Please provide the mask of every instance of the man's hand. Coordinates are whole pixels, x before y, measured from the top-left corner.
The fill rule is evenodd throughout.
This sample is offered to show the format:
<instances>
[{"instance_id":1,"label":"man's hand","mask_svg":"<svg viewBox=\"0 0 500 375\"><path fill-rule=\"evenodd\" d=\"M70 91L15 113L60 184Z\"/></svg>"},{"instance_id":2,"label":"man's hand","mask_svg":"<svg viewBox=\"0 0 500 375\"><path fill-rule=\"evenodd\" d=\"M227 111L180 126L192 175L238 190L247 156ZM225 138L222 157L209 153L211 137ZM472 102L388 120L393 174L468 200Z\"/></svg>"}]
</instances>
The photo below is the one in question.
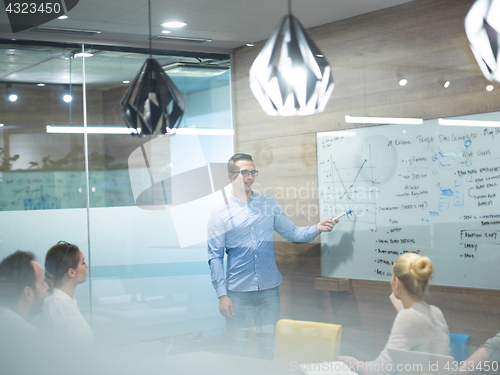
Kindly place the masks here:
<instances>
[{"instance_id":1,"label":"man's hand","mask_svg":"<svg viewBox=\"0 0 500 375\"><path fill-rule=\"evenodd\" d=\"M224 296L219 297L219 308L220 314L227 318L231 318L232 319L234 315L234 312L232 302L228 296L224 294Z\"/></svg>"},{"instance_id":2,"label":"man's hand","mask_svg":"<svg viewBox=\"0 0 500 375\"><path fill-rule=\"evenodd\" d=\"M329 217L331 218L326 218L321 220L317 225L316 228L318 233L326 232L330 232L333 228L339 221L337 218Z\"/></svg>"},{"instance_id":3,"label":"man's hand","mask_svg":"<svg viewBox=\"0 0 500 375\"><path fill-rule=\"evenodd\" d=\"M474 373L482 370L485 372L490 372L493 368L494 363L490 362L491 360L491 356L489 352L486 348L482 347L475 352L471 355L463 362L461 362L461 365L458 370L458 375L466 375Z\"/></svg>"}]
</instances>

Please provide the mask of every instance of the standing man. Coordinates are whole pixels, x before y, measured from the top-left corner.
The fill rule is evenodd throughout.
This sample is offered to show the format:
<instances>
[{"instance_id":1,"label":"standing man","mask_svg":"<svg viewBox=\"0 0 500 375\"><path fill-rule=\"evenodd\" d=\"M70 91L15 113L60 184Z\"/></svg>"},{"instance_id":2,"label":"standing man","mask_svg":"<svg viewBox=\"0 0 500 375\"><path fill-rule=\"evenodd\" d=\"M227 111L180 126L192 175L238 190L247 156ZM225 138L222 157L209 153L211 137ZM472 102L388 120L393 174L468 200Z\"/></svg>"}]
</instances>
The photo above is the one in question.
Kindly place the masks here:
<instances>
[{"instance_id":1,"label":"standing man","mask_svg":"<svg viewBox=\"0 0 500 375\"><path fill-rule=\"evenodd\" d=\"M225 204L213 210L208 227L208 259L211 270L212 283L219 299L219 311L226 319L226 332L231 341L231 347L236 355L244 355L247 347L249 330L253 318L256 329L258 346L261 358L273 359L274 339L276 323L280 318L280 302L279 287L282 277L276 266L274 247L274 230L287 240L296 243L311 242L320 232L330 232L339 219L325 218L316 225L308 227L298 227L290 221L274 198L269 196L264 197L252 192L252 185L258 173L250 154L237 153L228 160L228 175L233 189ZM223 263L225 252L227 256L227 269L225 274Z\"/></svg>"}]
</instances>

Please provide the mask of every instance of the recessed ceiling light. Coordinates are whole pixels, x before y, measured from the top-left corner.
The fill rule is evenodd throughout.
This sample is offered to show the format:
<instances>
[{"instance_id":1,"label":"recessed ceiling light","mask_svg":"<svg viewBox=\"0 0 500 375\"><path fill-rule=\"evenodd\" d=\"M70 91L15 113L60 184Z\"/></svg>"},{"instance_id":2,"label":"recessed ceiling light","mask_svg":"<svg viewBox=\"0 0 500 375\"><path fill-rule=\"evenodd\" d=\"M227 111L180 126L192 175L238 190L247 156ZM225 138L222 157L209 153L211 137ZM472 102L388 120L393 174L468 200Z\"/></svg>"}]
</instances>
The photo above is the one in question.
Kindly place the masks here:
<instances>
[{"instance_id":1,"label":"recessed ceiling light","mask_svg":"<svg viewBox=\"0 0 500 375\"><path fill-rule=\"evenodd\" d=\"M8 97L9 101L14 102L18 99L18 96L15 94L10 94Z\"/></svg>"},{"instance_id":2,"label":"recessed ceiling light","mask_svg":"<svg viewBox=\"0 0 500 375\"><path fill-rule=\"evenodd\" d=\"M254 45L253 43L247 43L246 46L251 47L255 46Z\"/></svg>"},{"instance_id":3,"label":"recessed ceiling light","mask_svg":"<svg viewBox=\"0 0 500 375\"><path fill-rule=\"evenodd\" d=\"M183 63L175 63L163 67L169 76L196 77L200 78L205 77L211 77L220 75L225 73L228 71L228 67L220 66L215 66L195 64Z\"/></svg>"},{"instance_id":4,"label":"recessed ceiling light","mask_svg":"<svg viewBox=\"0 0 500 375\"><path fill-rule=\"evenodd\" d=\"M64 95L63 98L64 102L69 103L72 101L72 96L68 94Z\"/></svg>"},{"instance_id":5,"label":"recessed ceiling light","mask_svg":"<svg viewBox=\"0 0 500 375\"><path fill-rule=\"evenodd\" d=\"M162 33L165 34L169 34L172 32L168 30L163 30Z\"/></svg>"},{"instance_id":6,"label":"recessed ceiling light","mask_svg":"<svg viewBox=\"0 0 500 375\"><path fill-rule=\"evenodd\" d=\"M489 85L487 86L486 87L486 91L491 91L495 88L494 87L493 85Z\"/></svg>"},{"instance_id":7,"label":"recessed ceiling light","mask_svg":"<svg viewBox=\"0 0 500 375\"><path fill-rule=\"evenodd\" d=\"M210 39L199 38L187 37L176 37L163 35L159 35L151 38L153 40L161 41L178 42L185 43L202 44L207 43L213 41Z\"/></svg>"},{"instance_id":8,"label":"recessed ceiling light","mask_svg":"<svg viewBox=\"0 0 500 375\"><path fill-rule=\"evenodd\" d=\"M161 24L161 26L168 28L178 28L186 26L187 24L183 22L179 21L174 21L170 22L166 22Z\"/></svg>"},{"instance_id":9,"label":"recessed ceiling light","mask_svg":"<svg viewBox=\"0 0 500 375\"><path fill-rule=\"evenodd\" d=\"M63 15L57 18L60 20L68 19L68 16L67 15Z\"/></svg>"},{"instance_id":10,"label":"recessed ceiling light","mask_svg":"<svg viewBox=\"0 0 500 375\"><path fill-rule=\"evenodd\" d=\"M130 81L128 80L123 80L123 83L126 84L130 83Z\"/></svg>"},{"instance_id":11,"label":"recessed ceiling light","mask_svg":"<svg viewBox=\"0 0 500 375\"><path fill-rule=\"evenodd\" d=\"M443 88L448 88L450 85L450 81L446 81L443 86L445 87Z\"/></svg>"},{"instance_id":12,"label":"recessed ceiling light","mask_svg":"<svg viewBox=\"0 0 500 375\"><path fill-rule=\"evenodd\" d=\"M402 79L399 81L399 85L401 86L405 86L408 82L406 79Z\"/></svg>"},{"instance_id":13,"label":"recessed ceiling light","mask_svg":"<svg viewBox=\"0 0 500 375\"><path fill-rule=\"evenodd\" d=\"M76 29L57 27L38 26L31 29L30 28L30 32L56 33L63 34L75 35L84 36L91 36L102 33L102 31L96 30L88 30Z\"/></svg>"},{"instance_id":14,"label":"recessed ceiling light","mask_svg":"<svg viewBox=\"0 0 500 375\"><path fill-rule=\"evenodd\" d=\"M44 83L38 83L37 86L42 87L46 86L45 85Z\"/></svg>"}]
</instances>

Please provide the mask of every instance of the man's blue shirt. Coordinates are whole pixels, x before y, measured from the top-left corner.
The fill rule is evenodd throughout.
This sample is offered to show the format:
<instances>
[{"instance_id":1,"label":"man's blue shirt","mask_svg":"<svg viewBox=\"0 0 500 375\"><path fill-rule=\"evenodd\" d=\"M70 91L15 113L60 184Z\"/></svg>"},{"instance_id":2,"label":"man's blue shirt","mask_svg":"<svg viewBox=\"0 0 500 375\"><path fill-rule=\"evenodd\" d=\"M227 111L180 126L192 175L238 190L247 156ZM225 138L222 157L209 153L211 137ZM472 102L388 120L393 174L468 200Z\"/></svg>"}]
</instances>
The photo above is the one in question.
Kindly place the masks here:
<instances>
[{"instance_id":1,"label":"man's blue shirt","mask_svg":"<svg viewBox=\"0 0 500 375\"><path fill-rule=\"evenodd\" d=\"M308 227L298 227L290 221L274 198L270 196L264 197L254 193L246 203L230 194L228 198L228 205L224 204L214 209L210 218L208 228L208 259L211 270L212 283L216 291L218 297L228 294L226 289L237 292L244 292L269 289L277 286L281 283L282 277L276 266L274 247L274 230L287 240L296 243L311 242L318 234L315 225ZM227 253L227 271L224 275L223 254Z\"/></svg>"}]
</instances>

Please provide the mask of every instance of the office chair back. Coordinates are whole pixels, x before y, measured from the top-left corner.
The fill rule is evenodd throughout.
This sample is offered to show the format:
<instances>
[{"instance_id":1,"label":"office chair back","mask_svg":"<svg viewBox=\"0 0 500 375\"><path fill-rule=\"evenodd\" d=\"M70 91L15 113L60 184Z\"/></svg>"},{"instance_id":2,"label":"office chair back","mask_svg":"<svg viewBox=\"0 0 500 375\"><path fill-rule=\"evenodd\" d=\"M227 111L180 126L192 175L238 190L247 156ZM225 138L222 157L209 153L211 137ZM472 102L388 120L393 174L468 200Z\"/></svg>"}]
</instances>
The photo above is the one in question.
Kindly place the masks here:
<instances>
[{"instance_id":1,"label":"office chair back","mask_svg":"<svg viewBox=\"0 0 500 375\"><path fill-rule=\"evenodd\" d=\"M299 364L308 363L317 363L325 361L334 361L340 349L341 335L341 325L315 322L282 319L277 323L276 332L276 337L274 353L274 361L289 363L293 361Z\"/></svg>"},{"instance_id":2,"label":"office chair back","mask_svg":"<svg viewBox=\"0 0 500 375\"><path fill-rule=\"evenodd\" d=\"M451 354L454 359L459 363L463 361L469 357L470 353L470 340L471 336L464 334L458 334L450 333L450 340Z\"/></svg>"}]
</instances>

